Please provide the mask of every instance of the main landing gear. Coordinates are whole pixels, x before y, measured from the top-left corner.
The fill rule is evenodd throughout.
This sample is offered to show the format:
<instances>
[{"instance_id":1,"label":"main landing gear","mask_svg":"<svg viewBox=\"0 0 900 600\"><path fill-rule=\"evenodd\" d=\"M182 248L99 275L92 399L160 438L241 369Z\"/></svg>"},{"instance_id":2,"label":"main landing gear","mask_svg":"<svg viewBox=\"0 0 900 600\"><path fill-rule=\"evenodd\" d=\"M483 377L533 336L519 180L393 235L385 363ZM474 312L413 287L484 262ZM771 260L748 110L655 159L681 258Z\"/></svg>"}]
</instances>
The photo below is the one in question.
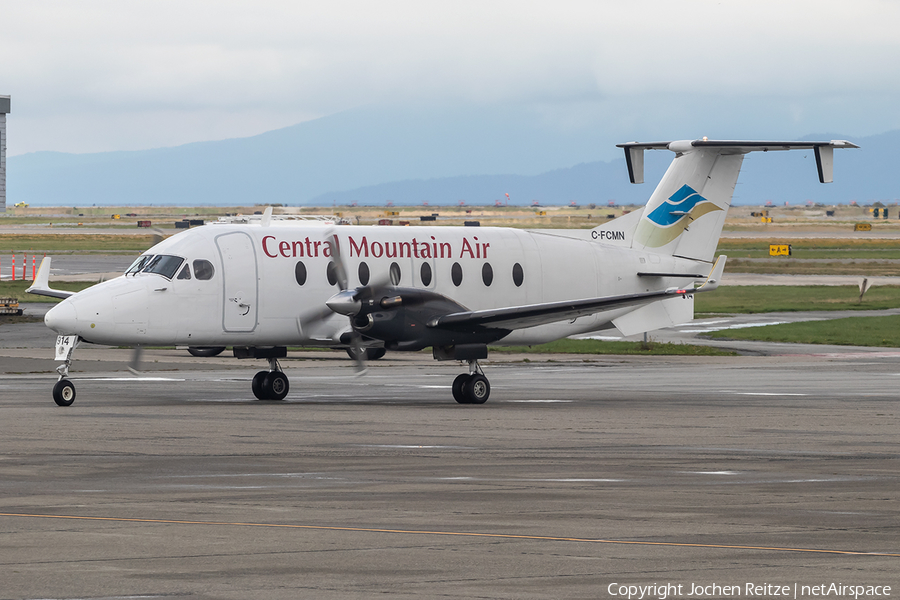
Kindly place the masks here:
<instances>
[{"instance_id":1,"label":"main landing gear","mask_svg":"<svg viewBox=\"0 0 900 600\"><path fill-rule=\"evenodd\" d=\"M286 375L282 372L279 364L276 358L268 358L269 367L269 371L259 371L253 378L251 384L251 388L255 397L260 400L274 400L281 401L286 397L289 391L289 381Z\"/></svg>"},{"instance_id":2,"label":"main landing gear","mask_svg":"<svg viewBox=\"0 0 900 600\"><path fill-rule=\"evenodd\" d=\"M461 404L483 404L488 400L490 393L490 384L476 360L469 360L469 373L460 374L454 380L452 386L452 391L454 399Z\"/></svg>"}]
</instances>

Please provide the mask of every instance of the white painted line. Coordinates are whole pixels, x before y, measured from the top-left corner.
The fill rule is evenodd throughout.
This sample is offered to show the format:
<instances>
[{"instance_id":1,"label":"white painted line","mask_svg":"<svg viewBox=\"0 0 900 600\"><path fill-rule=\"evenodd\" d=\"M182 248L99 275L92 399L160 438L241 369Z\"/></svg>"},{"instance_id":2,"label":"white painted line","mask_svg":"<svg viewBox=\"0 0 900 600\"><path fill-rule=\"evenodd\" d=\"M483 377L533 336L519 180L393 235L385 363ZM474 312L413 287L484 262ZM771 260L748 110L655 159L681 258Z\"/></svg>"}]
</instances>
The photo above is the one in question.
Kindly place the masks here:
<instances>
[{"instance_id":1,"label":"white painted line","mask_svg":"<svg viewBox=\"0 0 900 600\"><path fill-rule=\"evenodd\" d=\"M73 378L72 381L130 381L134 382L155 381L164 381L183 382L188 380L181 378L153 377L110 377L108 378Z\"/></svg>"},{"instance_id":2,"label":"white painted line","mask_svg":"<svg viewBox=\"0 0 900 600\"><path fill-rule=\"evenodd\" d=\"M572 403L572 400L502 400L498 402L509 403Z\"/></svg>"},{"instance_id":3,"label":"white painted line","mask_svg":"<svg viewBox=\"0 0 900 600\"><path fill-rule=\"evenodd\" d=\"M809 394L801 393L792 393L770 392L731 392L736 395L753 396L806 396Z\"/></svg>"},{"instance_id":4,"label":"white painted line","mask_svg":"<svg viewBox=\"0 0 900 600\"><path fill-rule=\"evenodd\" d=\"M354 447L375 448L402 449L451 449L456 450L460 449L473 450L478 449L474 447L456 446L430 445L369 445L359 444Z\"/></svg>"}]
</instances>

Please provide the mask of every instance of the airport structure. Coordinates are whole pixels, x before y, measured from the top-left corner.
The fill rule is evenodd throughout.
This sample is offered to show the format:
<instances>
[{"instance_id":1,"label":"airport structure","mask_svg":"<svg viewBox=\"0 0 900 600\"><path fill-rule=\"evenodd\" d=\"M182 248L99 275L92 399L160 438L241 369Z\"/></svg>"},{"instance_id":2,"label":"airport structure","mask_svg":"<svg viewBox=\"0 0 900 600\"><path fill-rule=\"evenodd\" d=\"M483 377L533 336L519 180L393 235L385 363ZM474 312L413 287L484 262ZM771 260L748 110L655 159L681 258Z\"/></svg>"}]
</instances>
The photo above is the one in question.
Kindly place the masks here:
<instances>
[{"instance_id":1,"label":"airport structure","mask_svg":"<svg viewBox=\"0 0 900 600\"><path fill-rule=\"evenodd\" d=\"M4 96L0 95L0 212L5 212L6 208L6 114L10 112L10 96Z\"/></svg>"}]
</instances>

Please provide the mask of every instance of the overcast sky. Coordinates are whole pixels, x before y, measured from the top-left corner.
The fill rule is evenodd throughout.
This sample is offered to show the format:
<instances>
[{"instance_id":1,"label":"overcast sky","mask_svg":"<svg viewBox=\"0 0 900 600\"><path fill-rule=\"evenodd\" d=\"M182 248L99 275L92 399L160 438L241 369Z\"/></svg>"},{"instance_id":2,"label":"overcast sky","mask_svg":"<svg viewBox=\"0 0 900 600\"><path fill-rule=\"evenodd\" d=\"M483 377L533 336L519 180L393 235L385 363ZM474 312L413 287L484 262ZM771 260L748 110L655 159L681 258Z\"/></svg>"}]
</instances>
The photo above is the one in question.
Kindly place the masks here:
<instances>
[{"instance_id":1,"label":"overcast sky","mask_svg":"<svg viewBox=\"0 0 900 600\"><path fill-rule=\"evenodd\" d=\"M513 1L265 1L72 1L6 0L0 2L0 94L12 95L12 112L8 117L10 156L44 149L79 153L139 149L251 135L363 105L514 106L527 108L551 126L569 128L604 122L613 140L661 139L688 129L687 136L782 138L824 132L863 136L900 128L900 3L894 0L810 1L727 0Z\"/></svg>"}]
</instances>

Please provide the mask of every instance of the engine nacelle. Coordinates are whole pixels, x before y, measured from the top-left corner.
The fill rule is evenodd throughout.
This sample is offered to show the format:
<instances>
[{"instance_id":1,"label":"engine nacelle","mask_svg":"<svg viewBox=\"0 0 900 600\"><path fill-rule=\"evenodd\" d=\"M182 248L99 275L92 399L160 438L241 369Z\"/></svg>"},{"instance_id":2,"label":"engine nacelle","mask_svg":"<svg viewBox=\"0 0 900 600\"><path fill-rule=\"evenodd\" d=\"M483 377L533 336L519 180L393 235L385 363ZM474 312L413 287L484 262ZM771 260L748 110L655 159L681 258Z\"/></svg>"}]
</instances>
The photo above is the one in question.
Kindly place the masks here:
<instances>
[{"instance_id":1,"label":"engine nacelle","mask_svg":"<svg viewBox=\"0 0 900 600\"><path fill-rule=\"evenodd\" d=\"M354 330L367 337L383 341L386 350L417 351L430 346L440 347L473 344L486 344L496 341L509 334L507 330L480 327L460 329L429 327L428 323L437 317L467 310L465 307L440 294L424 290L401 288L392 288L361 301L361 310L350 319Z\"/></svg>"}]
</instances>

